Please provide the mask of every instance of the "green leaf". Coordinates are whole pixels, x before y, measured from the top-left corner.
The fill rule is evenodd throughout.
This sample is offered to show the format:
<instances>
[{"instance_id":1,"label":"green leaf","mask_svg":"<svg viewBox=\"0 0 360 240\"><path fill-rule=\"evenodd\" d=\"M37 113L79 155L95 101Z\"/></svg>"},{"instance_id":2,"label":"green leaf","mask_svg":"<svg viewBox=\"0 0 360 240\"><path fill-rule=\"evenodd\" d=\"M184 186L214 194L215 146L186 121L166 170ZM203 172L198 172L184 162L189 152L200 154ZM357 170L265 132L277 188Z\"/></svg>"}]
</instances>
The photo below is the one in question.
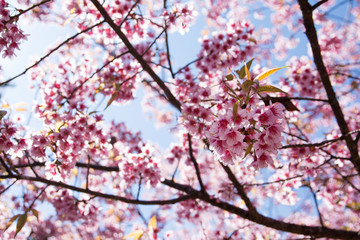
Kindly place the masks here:
<instances>
[{"instance_id":1,"label":"green leaf","mask_svg":"<svg viewBox=\"0 0 360 240\"><path fill-rule=\"evenodd\" d=\"M239 77L241 79L242 79L246 76L245 67L245 63L244 66L239 70L235 71ZM246 64L248 70L250 69L252 62L254 59L254 58L252 59L248 62Z\"/></svg>"},{"instance_id":2,"label":"green leaf","mask_svg":"<svg viewBox=\"0 0 360 240\"><path fill-rule=\"evenodd\" d=\"M233 98L237 100L238 100L238 97L237 96L233 94L228 92L228 96L229 95Z\"/></svg>"},{"instance_id":3,"label":"green leaf","mask_svg":"<svg viewBox=\"0 0 360 240\"><path fill-rule=\"evenodd\" d=\"M97 110L91 112L87 115L91 115L96 113L100 111L95 111Z\"/></svg>"},{"instance_id":4,"label":"green leaf","mask_svg":"<svg viewBox=\"0 0 360 240\"><path fill-rule=\"evenodd\" d=\"M4 231L5 232L11 225L20 215L21 214L16 214L18 215L13 216L6 225Z\"/></svg>"},{"instance_id":5,"label":"green leaf","mask_svg":"<svg viewBox=\"0 0 360 240\"><path fill-rule=\"evenodd\" d=\"M34 215L37 219L39 222L39 212L35 209L30 209Z\"/></svg>"},{"instance_id":6,"label":"green leaf","mask_svg":"<svg viewBox=\"0 0 360 240\"><path fill-rule=\"evenodd\" d=\"M250 144L246 150L245 154L243 158L244 159L245 159L247 155L251 152L253 145L254 144Z\"/></svg>"},{"instance_id":7,"label":"green leaf","mask_svg":"<svg viewBox=\"0 0 360 240\"><path fill-rule=\"evenodd\" d=\"M5 110L0 110L0 121L7 113Z\"/></svg>"},{"instance_id":8,"label":"green leaf","mask_svg":"<svg viewBox=\"0 0 360 240\"><path fill-rule=\"evenodd\" d=\"M234 78L235 77L231 74L230 74L226 76L226 80L229 81L233 80Z\"/></svg>"},{"instance_id":9,"label":"green leaf","mask_svg":"<svg viewBox=\"0 0 360 240\"><path fill-rule=\"evenodd\" d=\"M21 230L25 224L27 220L27 215L26 213L22 215L18 218L16 229L15 238L16 236Z\"/></svg>"},{"instance_id":10,"label":"green leaf","mask_svg":"<svg viewBox=\"0 0 360 240\"><path fill-rule=\"evenodd\" d=\"M104 110L106 110L118 96L118 92L117 91L113 93L106 106Z\"/></svg>"},{"instance_id":11,"label":"green leaf","mask_svg":"<svg viewBox=\"0 0 360 240\"><path fill-rule=\"evenodd\" d=\"M250 95L247 95L246 99L245 100L245 105L248 105L250 99Z\"/></svg>"},{"instance_id":12,"label":"green leaf","mask_svg":"<svg viewBox=\"0 0 360 240\"><path fill-rule=\"evenodd\" d=\"M251 87L254 83L254 81L248 80L246 80L242 85L242 89L246 94L247 92L250 86Z\"/></svg>"},{"instance_id":13,"label":"green leaf","mask_svg":"<svg viewBox=\"0 0 360 240\"><path fill-rule=\"evenodd\" d=\"M247 39L251 42L252 42L256 44L257 44L257 43L256 39L252 38Z\"/></svg>"},{"instance_id":14,"label":"green leaf","mask_svg":"<svg viewBox=\"0 0 360 240\"><path fill-rule=\"evenodd\" d=\"M283 67L270 69L265 71L261 73L257 76L256 75L255 80L260 80L258 81L262 80L267 77L279 70L283 68L285 68L289 66L285 66Z\"/></svg>"},{"instance_id":15,"label":"green leaf","mask_svg":"<svg viewBox=\"0 0 360 240\"><path fill-rule=\"evenodd\" d=\"M233 107L233 116L234 122L237 118L239 104L239 101L236 101Z\"/></svg>"},{"instance_id":16,"label":"green leaf","mask_svg":"<svg viewBox=\"0 0 360 240\"><path fill-rule=\"evenodd\" d=\"M263 85L265 86L261 86L257 88L257 92L281 92L287 94L287 93L280 89L276 87L269 85Z\"/></svg>"}]
</instances>

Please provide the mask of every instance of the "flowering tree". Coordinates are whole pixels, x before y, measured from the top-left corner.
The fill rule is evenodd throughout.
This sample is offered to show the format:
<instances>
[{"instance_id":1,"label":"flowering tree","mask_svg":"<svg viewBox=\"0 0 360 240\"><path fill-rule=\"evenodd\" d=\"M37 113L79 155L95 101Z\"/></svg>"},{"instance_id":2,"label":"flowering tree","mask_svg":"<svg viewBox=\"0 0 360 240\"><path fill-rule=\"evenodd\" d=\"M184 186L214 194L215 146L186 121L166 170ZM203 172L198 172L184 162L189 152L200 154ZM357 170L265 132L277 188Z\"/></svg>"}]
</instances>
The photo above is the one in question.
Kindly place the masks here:
<instances>
[{"instance_id":1,"label":"flowering tree","mask_svg":"<svg viewBox=\"0 0 360 240\"><path fill-rule=\"evenodd\" d=\"M41 94L41 100L33 106L33 114L44 123L41 129L30 129L14 116L15 107L3 101L0 124L0 181L1 202L0 232L3 239L293 239L313 239L317 238L360 239L360 163L359 152L360 126L358 66L360 62L359 1L324 0L313 3L307 1L245 0L208 1L74 0L58 1L20 0L11 2L0 0L0 52L3 58L15 57L27 35L26 28L20 26L18 20L49 22L74 28L78 32L50 49L47 54L13 78L1 80L0 87L5 87L25 73ZM103 118L103 112L134 100L140 87L144 93L142 105L154 121L170 128L175 140L163 149L142 138L140 133L131 132L123 121ZM175 67L176 56L171 51L171 36L175 31L185 35L190 30L203 31L197 58L181 67ZM190 27L200 19L207 23L201 30ZM347 12L340 19L333 13L338 10ZM274 66L275 59L281 60L287 67ZM107 100L100 110L98 104L102 97Z\"/></svg>"}]
</instances>

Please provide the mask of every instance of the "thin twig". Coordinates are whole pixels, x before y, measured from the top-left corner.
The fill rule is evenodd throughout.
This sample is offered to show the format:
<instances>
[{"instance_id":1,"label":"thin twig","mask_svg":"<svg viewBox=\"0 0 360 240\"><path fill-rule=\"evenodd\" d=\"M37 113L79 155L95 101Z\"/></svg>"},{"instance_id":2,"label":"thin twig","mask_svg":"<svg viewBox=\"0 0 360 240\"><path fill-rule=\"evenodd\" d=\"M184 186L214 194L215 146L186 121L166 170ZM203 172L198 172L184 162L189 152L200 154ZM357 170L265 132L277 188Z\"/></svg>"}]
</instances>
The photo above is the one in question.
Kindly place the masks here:
<instances>
[{"instance_id":1,"label":"thin twig","mask_svg":"<svg viewBox=\"0 0 360 240\"><path fill-rule=\"evenodd\" d=\"M329 0L322 0L318 2L312 6L312 10L314 10L320 6L321 5L327 2Z\"/></svg>"},{"instance_id":2,"label":"thin twig","mask_svg":"<svg viewBox=\"0 0 360 240\"><path fill-rule=\"evenodd\" d=\"M1 195L13 186L18 180L13 181L9 186L8 186L1 191L0 194Z\"/></svg>"},{"instance_id":3,"label":"thin twig","mask_svg":"<svg viewBox=\"0 0 360 240\"><path fill-rule=\"evenodd\" d=\"M11 170L7 165L2 157L0 155L0 161L2 165L3 165L9 176L13 176L13 174Z\"/></svg>"},{"instance_id":4,"label":"thin twig","mask_svg":"<svg viewBox=\"0 0 360 240\"><path fill-rule=\"evenodd\" d=\"M140 181L139 179L138 189L136 197L136 200L138 200L140 195L141 187L142 180L142 176L140 174Z\"/></svg>"},{"instance_id":5,"label":"thin twig","mask_svg":"<svg viewBox=\"0 0 360 240\"><path fill-rule=\"evenodd\" d=\"M232 183L236 189L238 193L244 202L247 207L249 211L254 212L256 213L257 211L255 207L247 195L244 188L242 184L240 184L236 177L228 166L226 166L222 163L220 163L223 168L227 174Z\"/></svg>"},{"instance_id":6,"label":"thin twig","mask_svg":"<svg viewBox=\"0 0 360 240\"><path fill-rule=\"evenodd\" d=\"M172 105L180 111L181 111L181 104L172 93L170 90L161 79L154 71L145 60L141 55L134 47L126 36L122 31L114 22L109 15L102 5L96 0L91 0L92 4L93 3L105 20L116 33L123 42L135 59L139 62L142 67L151 77L158 85L163 91L167 98L169 102Z\"/></svg>"},{"instance_id":7,"label":"thin twig","mask_svg":"<svg viewBox=\"0 0 360 240\"><path fill-rule=\"evenodd\" d=\"M23 14L37 7L39 7L39 6L51 1L54 1L52 0L45 0L39 3L35 4L32 6L24 10L18 9L16 9L20 12L19 13L13 16L11 16L9 21L7 22L9 22L13 19L15 19L22 15Z\"/></svg>"},{"instance_id":8,"label":"thin twig","mask_svg":"<svg viewBox=\"0 0 360 240\"><path fill-rule=\"evenodd\" d=\"M174 74L171 61L170 52L169 41L167 29L167 24L165 19L164 25L165 25L164 29L165 33L165 37L166 53L167 59L169 67L169 70L171 75L173 79L175 78L175 74Z\"/></svg>"},{"instance_id":9,"label":"thin twig","mask_svg":"<svg viewBox=\"0 0 360 240\"><path fill-rule=\"evenodd\" d=\"M192 143L190 134L188 133L187 135L189 147L189 152L190 158L192 162L194 165L196 173L201 189L202 192L206 192L206 190L201 177L199 167L197 162L193 154Z\"/></svg>"},{"instance_id":10,"label":"thin twig","mask_svg":"<svg viewBox=\"0 0 360 240\"><path fill-rule=\"evenodd\" d=\"M112 59L104 64L104 65L99 68L87 78L79 85L73 89L73 90L67 98L67 101L72 98L72 97L76 91L80 88L88 81L94 76L102 70L111 63L117 59L123 56L128 53L130 52L126 51L116 56Z\"/></svg>"},{"instance_id":11,"label":"thin twig","mask_svg":"<svg viewBox=\"0 0 360 240\"><path fill-rule=\"evenodd\" d=\"M87 163L88 165L86 175L86 182L85 189L90 189L88 188L89 184L89 180L90 166L89 168L90 162L90 156L88 155L87 161L88 159Z\"/></svg>"},{"instance_id":12,"label":"thin twig","mask_svg":"<svg viewBox=\"0 0 360 240\"><path fill-rule=\"evenodd\" d=\"M273 184L284 182L294 179L303 177L303 175L296 175L298 176L290 177L285 179L281 179L274 181L267 182L261 183L245 184L243 185L246 186L263 186Z\"/></svg>"},{"instance_id":13,"label":"thin twig","mask_svg":"<svg viewBox=\"0 0 360 240\"><path fill-rule=\"evenodd\" d=\"M45 55L42 57L37 61L35 63L28 67L21 73L5 81L0 83L0 86L5 85L17 78L27 73L27 71L31 69L37 65L53 53L55 52L64 45L74 39L81 34L86 32L100 25L105 22L104 20L100 22L74 35L68 38Z\"/></svg>"},{"instance_id":14,"label":"thin twig","mask_svg":"<svg viewBox=\"0 0 360 240\"><path fill-rule=\"evenodd\" d=\"M46 185L36 197L32 202L28 208L29 209L33 208L32 207L35 203L38 198L42 195L45 190L49 185Z\"/></svg>"},{"instance_id":15,"label":"thin twig","mask_svg":"<svg viewBox=\"0 0 360 240\"><path fill-rule=\"evenodd\" d=\"M126 15L119 25L119 27L120 29L123 24L128 18L132 11L140 1L141 0L136 0L134 4L132 6L128 11Z\"/></svg>"},{"instance_id":16,"label":"thin twig","mask_svg":"<svg viewBox=\"0 0 360 240\"><path fill-rule=\"evenodd\" d=\"M312 194L315 204L316 209L318 214L319 220L320 223L322 227L325 227L322 217L321 213L320 212L318 203L316 194L312 188L310 184L310 180L308 178L308 183L305 185L304 186L308 187L310 190Z\"/></svg>"},{"instance_id":17,"label":"thin twig","mask_svg":"<svg viewBox=\"0 0 360 240\"><path fill-rule=\"evenodd\" d=\"M280 149L294 148L307 147L317 147L331 144L332 143L342 140L343 140L347 137L346 136L356 133L359 133L360 131L360 129L359 129L349 132L344 136L338 137L340 138L336 138L329 140L325 140L321 142L316 143L304 144L300 144L286 145L281 147Z\"/></svg>"},{"instance_id":18,"label":"thin twig","mask_svg":"<svg viewBox=\"0 0 360 240\"><path fill-rule=\"evenodd\" d=\"M348 177L341 174L340 170L337 169L336 166L335 166L329 162L328 164L340 175L343 179L351 185L351 187L352 187L358 191L360 194L360 189L355 186L348 178Z\"/></svg>"}]
</instances>

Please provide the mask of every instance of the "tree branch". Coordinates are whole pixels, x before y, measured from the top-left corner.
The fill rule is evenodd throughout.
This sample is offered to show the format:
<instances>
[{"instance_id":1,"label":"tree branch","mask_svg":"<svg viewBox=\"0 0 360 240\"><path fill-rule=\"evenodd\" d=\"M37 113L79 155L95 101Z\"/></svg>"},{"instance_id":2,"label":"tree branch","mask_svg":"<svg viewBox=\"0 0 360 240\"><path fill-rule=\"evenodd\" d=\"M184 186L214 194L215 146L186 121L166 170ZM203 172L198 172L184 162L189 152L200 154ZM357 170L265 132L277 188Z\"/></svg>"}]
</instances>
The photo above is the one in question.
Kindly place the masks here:
<instances>
[{"instance_id":1,"label":"tree branch","mask_svg":"<svg viewBox=\"0 0 360 240\"><path fill-rule=\"evenodd\" d=\"M33 182L40 182L45 184L64 188L78 192L80 192L91 195L97 197L119 201L131 204L148 205L162 205L173 204L193 198L195 197L191 195L187 195L181 196L177 198L166 200L148 200L150 201L142 200L138 200L130 199L123 197L115 195L107 194L78 187L70 185L60 182L50 180L38 177L34 177L21 175L0 175L0 179L10 179L25 180Z\"/></svg>"},{"instance_id":2,"label":"tree branch","mask_svg":"<svg viewBox=\"0 0 360 240\"><path fill-rule=\"evenodd\" d=\"M359 239L360 237L359 233L352 231L341 230L318 226L311 226L288 223L267 217L260 214L249 211L242 209L216 198L215 197L203 194L199 191L197 191L191 187L187 185L183 185L170 180L165 179L162 183L166 185L187 193L210 204L211 205L219 208L251 221L260 224L264 226L282 231L294 233L308 236L317 237L323 237L339 239Z\"/></svg>"},{"instance_id":3,"label":"tree branch","mask_svg":"<svg viewBox=\"0 0 360 240\"><path fill-rule=\"evenodd\" d=\"M10 20L7 22L9 22L13 19L15 19L22 15L23 14L31 10L44 4L48 2L52 1L54 0L45 0L43 1L38 3L24 10L18 9L16 9L20 12L19 13L13 16L11 16Z\"/></svg>"},{"instance_id":4,"label":"tree branch","mask_svg":"<svg viewBox=\"0 0 360 240\"><path fill-rule=\"evenodd\" d=\"M134 47L130 42L126 36L117 25L116 25L107 12L100 3L96 0L91 0L92 4L93 3L100 13L104 18L104 19L116 33L120 38L133 56L140 64L142 67L151 77L159 86L164 92L170 103L176 108L180 111L181 111L181 104L175 97L171 92L170 90L160 78L153 70L141 55Z\"/></svg>"},{"instance_id":5,"label":"tree branch","mask_svg":"<svg viewBox=\"0 0 360 240\"><path fill-rule=\"evenodd\" d=\"M196 173L201 189L202 192L204 192L206 191L201 177L199 167L197 162L193 154L193 152L191 138L190 134L189 133L187 134L189 146L189 152L190 158L194 166Z\"/></svg>"},{"instance_id":6,"label":"tree branch","mask_svg":"<svg viewBox=\"0 0 360 240\"><path fill-rule=\"evenodd\" d=\"M344 115L338 101L330 80L329 75L324 64L320 48L312 14L313 8L308 2L307 0L298 0L302 14L303 18L303 22L306 30L305 32L308 39L310 43L313 55L314 61L318 71L320 78L325 89L327 94L329 103L335 116L336 120L342 134L345 138L346 144L350 152L351 156L351 161L355 167L358 173L360 174L360 159L357 145L354 141L352 137L348 135L349 129L344 117Z\"/></svg>"},{"instance_id":7,"label":"tree branch","mask_svg":"<svg viewBox=\"0 0 360 240\"><path fill-rule=\"evenodd\" d=\"M220 163L223 168L227 174L232 183L237 190L238 193L244 202L247 207L249 211L253 212L257 212L256 208L255 207L252 203L250 199L248 197L243 186L243 185L240 184L236 178L236 177L228 166L226 166L222 163Z\"/></svg>"},{"instance_id":8,"label":"tree branch","mask_svg":"<svg viewBox=\"0 0 360 240\"><path fill-rule=\"evenodd\" d=\"M319 7L321 5L327 2L329 0L322 0L318 2L311 7L312 11Z\"/></svg>"},{"instance_id":9,"label":"tree branch","mask_svg":"<svg viewBox=\"0 0 360 240\"><path fill-rule=\"evenodd\" d=\"M206 202L214 206L256 223L275 229L282 231L317 237L325 237L341 239L359 239L360 236L357 232L333 229L319 226L319 227L310 226L288 223L267 217L255 212L242 209L228 203L220 200L200 191L195 190L191 186L182 184L166 179L162 181L163 184L188 194L184 196L169 200L158 200L148 201L128 199L123 197L101 193L76 187L62 183L39 178L15 175L16 176L0 175L0 178L13 178L21 180L23 179L31 181L43 182L43 183L55 186L67 188L72 190L89 194L95 196L115 200L122 201L130 204L153 205L158 205L173 204L182 201L197 198ZM81 167L89 167L97 170L110 171L119 171L118 165L110 167L91 164L77 163L76 166ZM37 163L37 166L44 165L43 163Z\"/></svg>"}]
</instances>

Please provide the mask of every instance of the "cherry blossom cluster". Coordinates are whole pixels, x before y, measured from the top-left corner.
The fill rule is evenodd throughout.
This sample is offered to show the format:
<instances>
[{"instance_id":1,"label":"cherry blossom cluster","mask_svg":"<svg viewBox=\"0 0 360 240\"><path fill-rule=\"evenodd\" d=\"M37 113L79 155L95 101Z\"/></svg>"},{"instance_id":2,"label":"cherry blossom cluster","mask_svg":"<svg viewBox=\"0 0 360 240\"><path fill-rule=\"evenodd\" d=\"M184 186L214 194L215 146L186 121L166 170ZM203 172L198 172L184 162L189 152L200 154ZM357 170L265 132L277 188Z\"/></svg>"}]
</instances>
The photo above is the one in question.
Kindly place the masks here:
<instances>
[{"instance_id":1,"label":"cherry blossom cluster","mask_svg":"<svg viewBox=\"0 0 360 240\"><path fill-rule=\"evenodd\" d=\"M311 60L307 56L303 56L299 58L293 56L288 62L289 66L291 67L288 81L296 88L290 93L296 93L296 92L302 96L306 96L315 97L320 96L320 89L322 88L322 84L319 77L318 73L315 68Z\"/></svg>"},{"instance_id":2,"label":"cherry blossom cluster","mask_svg":"<svg viewBox=\"0 0 360 240\"><path fill-rule=\"evenodd\" d=\"M0 5L0 53L2 53L2 58L10 57L10 58L14 56L15 54L15 50L19 50L19 45L22 40L27 40L27 37L19 27L15 19L10 16L10 12L7 8L8 4L5 0L1 0Z\"/></svg>"},{"instance_id":3,"label":"cherry blossom cluster","mask_svg":"<svg viewBox=\"0 0 360 240\"><path fill-rule=\"evenodd\" d=\"M144 145L141 150L138 154L129 153L123 156L120 161L118 166L120 170L119 174L121 178L120 189L126 189L133 184L140 181L147 184L149 186L156 186L160 182L160 178L159 159L153 156L154 149L149 145Z\"/></svg>"},{"instance_id":4,"label":"cherry blossom cluster","mask_svg":"<svg viewBox=\"0 0 360 240\"><path fill-rule=\"evenodd\" d=\"M51 202L57 214L45 220L42 214L38 220L32 214L17 238L102 239L122 239L130 229L143 229L142 238L190 239L194 238L215 239L279 239L298 238L257 224L222 209L203 198L218 199L245 210L250 208L230 175L221 165L227 165L261 216L269 202L303 208L301 213L294 213L287 217L268 216L294 224L321 226L317 215L321 215L325 226L346 231L359 231L359 189L360 179L350 159L350 154L339 130L333 128L334 114L326 99L319 76L310 56L294 57L287 61L288 79L281 79L275 87L267 84L265 79L254 78L256 71L267 72L257 66L243 78L240 70L225 75L253 56L262 64L275 58L286 59L290 49L296 47L298 32L303 31L300 10L295 0L265 0L260 5L273 12L262 16L276 25L256 34L250 23L243 20L251 13L250 0L243 3L230 0L192 1L151 1L114 0L99 2L144 60L139 62L132 55L136 55L107 23L100 24L70 40L54 53L31 70L30 76L40 91L41 101L35 106L34 115L43 122L42 130L29 131L17 124L11 114L0 120L0 165L6 164L17 171L4 177L8 178L0 182L0 191L11 196L12 204L5 206L0 198L0 224L5 225L13 215L9 208L24 212L28 206L41 210L37 200ZM359 35L355 24L346 24L341 28L320 11L314 11L323 58L338 97L350 131L359 129L359 108L353 104L358 101L357 69L359 60ZM98 112L114 103L126 103L135 99L136 91L143 82L146 88L145 109L155 115L157 120L169 127L180 140L169 143L169 150L161 151L142 139L139 132L133 133L122 123L111 122ZM66 0L39 6L28 12L37 19L69 26L82 32L105 18L89 0ZM178 69L172 64L178 60L167 47L173 32L186 33L199 13L203 13L207 24L202 40L199 53L193 62L186 63ZM142 208L123 202L97 197L104 193L131 199L148 200L164 200L183 196L184 192L161 181L162 177L173 180L179 186L200 190L198 196L172 205L165 204L154 210L159 227L148 230L142 228ZM0 42L18 20L11 17L6 2L1 0ZM91 193L91 200L72 190L48 186L39 198L39 190L45 181L55 185L67 184ZM180 103L182 112L174 114L167 97L161 98L168 88ZM146 63L166 84L161 86L144 72ZM5 239L15 239L16 223L4 233L0 230ZM182 224L192 223L192 229L176 229L171 221ZM341 139L324 145L314 144L322 135L326 140ZM360 7L356 6L349 11L349 18L359 16ZM5 189L13 184L22 189L18 195ZM301 187L311 192L309 200L296 190ZM39 181L12 180L19 172L19 178L28 176ZM40 2L33 0L17 0L29 6ZM301 110L289 112L289 100ZM335 3L330 0L322 5L326 11ZM8 42L0 49L0 53L6 52L12 42ZM360 145L359 136L352 134L353 139ZM289 145L306 144L311 147L283 146ZM322 99L298 98L293 100L294 96L318 98ZM283 90L290 95L276 95ZM170 37L165 41L165 28ZM277 96L273 102L265 100ZM98 104L103 96L106 101ZM179 115L177 122L171 121ZM7 170L0 166L3 174ZM100 212L100 205L106 209ZM18 44L23 38L14 41ZM56 184L50 180L62 182Z\"/></svg>"},{"instance_id":5,"label":"cherry blossom cluster","mask_svg":"<svg viewBox=\"0 0 360 240\"><path fill-rule=\"evenodd\" d=\"M217 159L226 164L233 164L239 161L251 152L253 152L253 162L250 164L256 168L262 168L268 165L273 165L273 159L277 154L277 150L281 145L282 138L281 133L284 128L283 124L285 118L283 113L284 107L280 104L273 104L269 107L265 106L258 95L252 93L251 97L245 93L236 86L235 81L227 81L227 83L221 83L223 93L213 96L208 88L200 88L199 85L195 85L190 74L185 72L185 79L182 81L189 84L178 84L179 88L184 96L183 115L180 120L189 132L202 138L206 137L212 150L213 150ZM230 97L227 93L228 89L238 89L237 95L244 100L243 104L238 104L234 98ZM245 105L245 99L249 96L249 101Z\"/></svg>"},{"instance_id":6,"label":"cherry blossom cluster","mask_svg":"<svg viewBox=\"0 0 360 240\"><path fill-rule=\"evenodd\" d=\"M196 200L189 200L181 202L177 208L177 214L179 217L179 219L185 219L189 220L193 222L197 222L198 221L200 217L200 213L205 210L208 209L208 205Z\"/></svg>"},{"instance_id":7,"label":"cherry blossom cluster","mask_svg":"<svg viewBox=\"0 0 360 240\"><path fill-rule=\"evenodd\" d=\"M273 159L277 154L277 149L281 146L282 138L281 133L283 129L283 121L284 117L283 113L284 107L280 104L274 104L269 107L259 104L258 100L254 100L254 104L251 108L247 108L239 110L234 120L233 109L230 104L224 104L224 109L218 113L217 117L212 125L208 126L209 130L206 135L215 154L218 159L226 164L233 164L237 161L241 161L252 148L254 156L251 166L258 168L263 168L269 165L273 165Z\"/></svg>"},{"instance_id":8,"label":"cherry blossom cluster","mask_svg":"<svg viewBox=\"0 0 360 240\"><path fill-rule=\"evenodd\" d=\"M167 10L163 12L163 16L165 19L166 23L169 27L169 30L173 32L173 31L177 31L182 35L189 31L189 26L191 25L198 14L196 10L194 9L194 5L189 2L185 4L181 3L176 3L172 6L170 10L167 11Z\"/></svg>"},{"instance_id":9,"label":"cherry blossom cluster","mask_svg":"<svg viewBox=\"0 0 360 240\"><path fill-rule=\"evenodd\" d=\"M229 21L224 30L215 32L208 38L204 38L201 42L201 50L198 56L200 59L196 64L196 66L202 73L207 74L216 69L230 69L242 62L248 57L252 55L255 47L251 44L252 38L253 28L247 21L239 21L235 22Z\"/></svg>"},{"instance_id":10,"label":"cherry blossom cluster","mask_svg":"<svg viewBox=\"0 0 360 240\"><path fill-rule=\"evenodd\" d=\"M59 218L65 221L67 220L73 222L77 221L81 219L88 221L96 221L96 217L98 213L98 208L88 202L84 200L80 201L74 198L67 189L47 189L47 194L49 201L54 207L56 209L56 213Z\"/></svg>"},{"instance_id":11,"label":"cherry blossom cluster","mask_svg":"<svg viewBox=\"0 0 360 240\"><path fill-rule=\"evenodd\" d=\"M78 160L86 157L95 159L103 156L107 156L109 147L108 140L98 124L101 117L97 117L93 118L80 115L75 115L74 117L70 116L68 120L57 122L53 129L51 129L47 137L47 142L43 141L42 149L50 148L54 155L54 161L46 161L47 177L51 179L64 181L64 179L72 174L72 170Z\"/></svg>"},{"instance_id":12,"label":"cherry blossom cluster","mask_svg":"<svg viewBox=\"0 0 360 240\"><path fill-rule=\"evenodd\" d=\"M17 126L10 120L1 119L0 132L0 152L2 152L8 155L11 159L15 159L17 157L23 157L24 153L23 150L28 148L28 141L24 138L19 136L19 132L24 130L21 126Z\"/></svg>"},{"instance_id":13,"label":"cherry blossom cluster","mask_svg":"<svg viewBox=\"0 0 360 240\"><path fill-rule=\"evenodd\" d=\"M115 62L98 74L98 78L103 79L98 88L98 91L105 95L109 95L113 96L115 102L125 102L130 100L134 98L138 78L136 76L138 72L141 68L140 65L133 61L132 61L130 57Z\"/></svg>"}]
</instances>

